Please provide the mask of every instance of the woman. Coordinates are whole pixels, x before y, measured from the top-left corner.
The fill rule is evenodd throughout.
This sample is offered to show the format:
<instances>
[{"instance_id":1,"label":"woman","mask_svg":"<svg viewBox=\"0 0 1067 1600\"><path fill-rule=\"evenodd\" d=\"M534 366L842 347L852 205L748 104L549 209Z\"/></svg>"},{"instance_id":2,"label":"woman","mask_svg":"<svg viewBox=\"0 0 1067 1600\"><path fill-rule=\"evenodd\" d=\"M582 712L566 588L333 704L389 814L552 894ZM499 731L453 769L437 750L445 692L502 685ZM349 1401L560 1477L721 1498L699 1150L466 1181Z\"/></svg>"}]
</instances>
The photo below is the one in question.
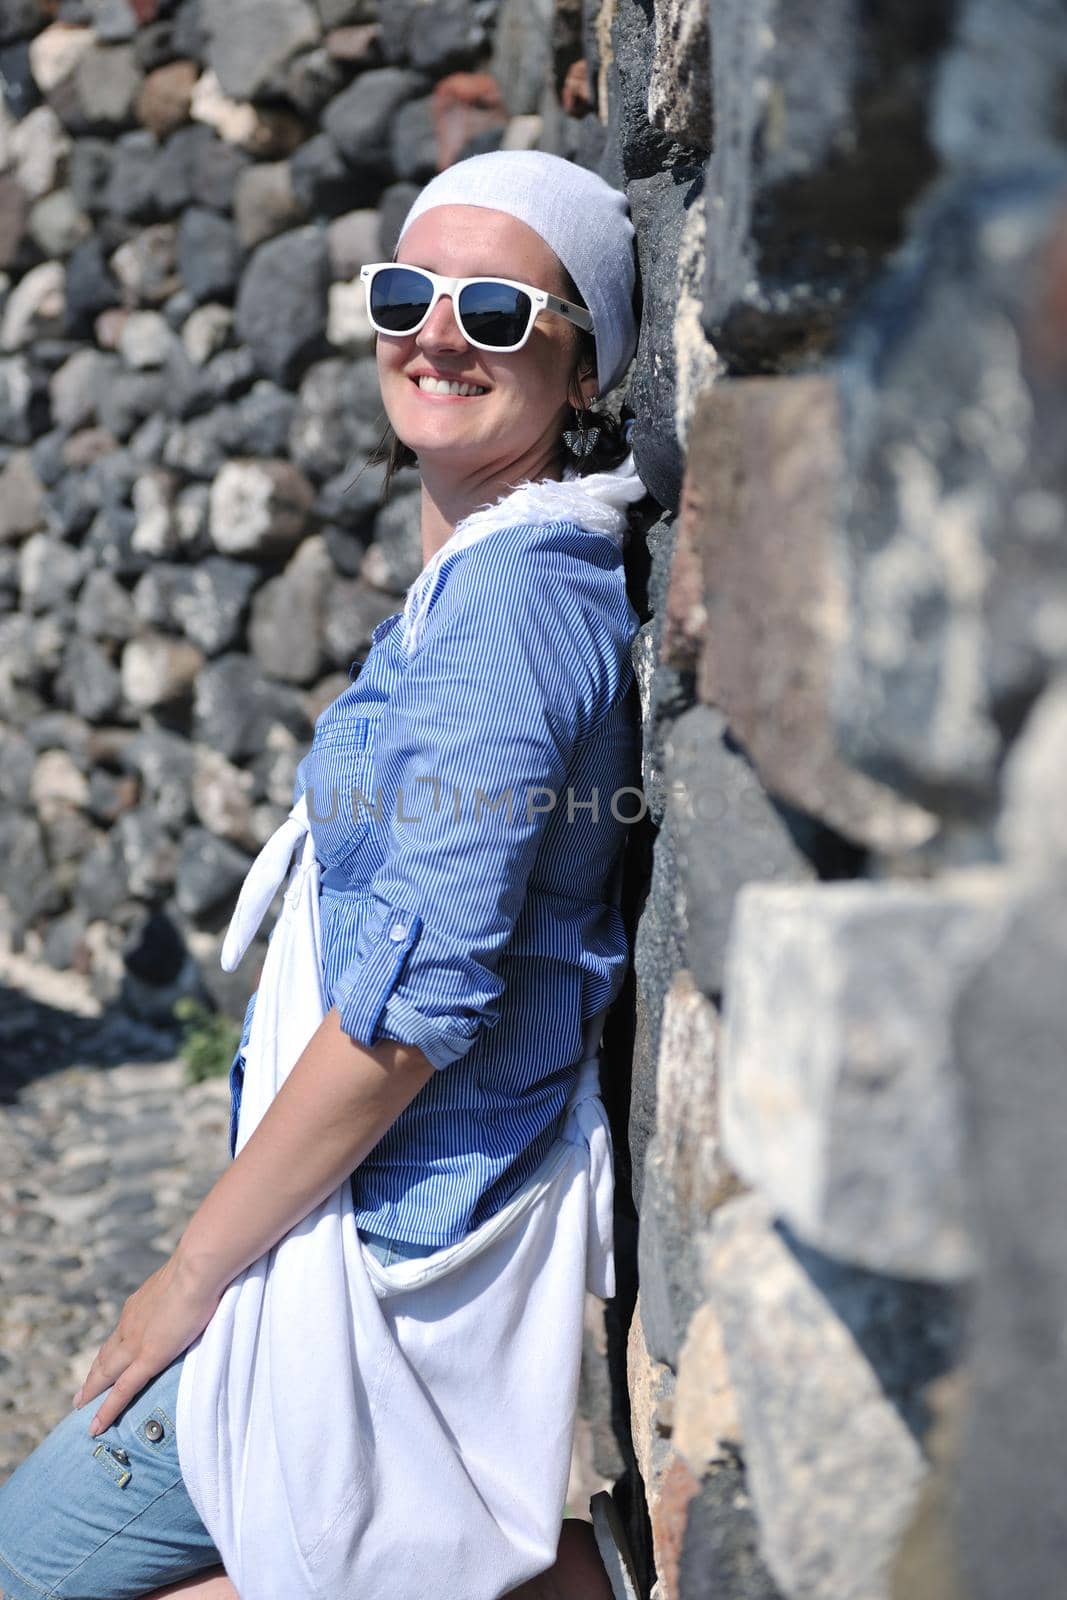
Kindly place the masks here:
<instances>
[{"instance_id":1,"label":"woman","mask_svg":"<svg viewBox=\"0 0 1067 1600\"><path fill-rule=\"evenodd\" d=\"M601 1022L623 979L629 951L614 900L628 808L616 800L640 773L630 644L638 623L626 597L621 552L628 506L644 495L631 461L577 478L573 464L592 466L612 429L587 406L621 377L635 346L633 235L622 196L591 174L544 153L496 153L459 163L428 184L409 212L393 261L365 269L384 408L397 437L420 463L424 567L402 611L379 626L358 681L322 716L298 781L298 834L279 833L282 870L301 831L316 874L325 1015L237 1145L243 1059L234 1069L234 1160L194 1215L170 1261L132 1295L74 1401L100 1400L87 1440L85 1414L76 1408L0 1489L0 1595L121 1600L153 1585L209 1600L235 1594L189 1492L207 1505L189 1390L207 1396L204 1352L237 1301L293 1253L308 1221L351 1174L351 1206L378 1294L392 1272L412 1283L483 1238L535 1192L557 1204L543 1178L576 1114L575 1070L593 1066ZM442 1554L492 1533L484 1562L440 1568L449 1600L507 1593L600 1600L637 1594L606 1528L568 1522L549 1548L535 1530L560 1525L580 1341L580 1283L571 1271L558 1313L559 1339L528 1372L543 1417L544 1459L480 1461L479 1403L525 1333L521 1317L467 1372L458 1356L428 1397L425 1438L405 1436L406 1472L415 1484L421 1449L456 1442L455 1484L470 1476L478 1522L437 1529L455 1505L412 1504L390 1554L441 1543ZM557 1213L541 1214L542 1264L531 1278L533 1221L510 1225L481 1261L520 1262L530 1308L570 1246L563 1191ZM269 1568L250 1552L248 1600L274 1599ZM424 1579L391 1568L390 1597L426 1592ZM376 1483L389 1446L388 1418L365 1466ZM435 1300L416 1288L400 1321L408 1329ZM253 1051L265 1001L262 983L242 1043ZM377 1304L367 1300L353 1339L361 1347ZM301 1010L271 990L274 1018ZM316 1455L298 1470L314 1480L328 1465ZM254 1457L241 1472L269 1476L270 1465ZM327 1455L331 1416L316 1418ZM185 1416L181 1467L174 1419ZM505 1294L503 1270L484 1292ZM215 1428L213 1392L201 1420Z\"/></svg>"}]
</instances>

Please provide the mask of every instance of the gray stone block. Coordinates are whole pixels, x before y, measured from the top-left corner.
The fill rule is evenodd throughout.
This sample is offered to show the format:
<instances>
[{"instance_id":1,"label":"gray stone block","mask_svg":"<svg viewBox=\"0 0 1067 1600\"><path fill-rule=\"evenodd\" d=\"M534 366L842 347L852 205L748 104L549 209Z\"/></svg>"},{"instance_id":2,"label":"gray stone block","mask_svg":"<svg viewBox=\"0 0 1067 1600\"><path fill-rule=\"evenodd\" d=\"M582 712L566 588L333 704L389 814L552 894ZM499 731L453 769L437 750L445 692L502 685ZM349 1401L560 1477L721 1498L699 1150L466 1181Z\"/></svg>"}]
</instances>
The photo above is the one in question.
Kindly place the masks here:
<instances>
[{"instance_id":1,"label":"gray stone block","mask_svg":"<svg viewBox=\"0 0 1067 1600\"><path fill-rule=\"evenodd\" d=\"M637 351L626 397L635 414L633 445L636 464L644 482L659 504L672 510L678 504L684 467L675 426L675 371L673 342L663 338L664 330L673 326L677 298L678 258L689 209L699 197L701 186L699 170L671 169L632 180L626 188L636 233L642 285L643 310Z\"/></svg>"},{"instance_id":2,"label":"gray stone block","mask_svg":"<svg viewBox=\"0 0 1067 1600\"><path fill-rule=\"evenodd\" d=\"M906 1277L955 1281L975 1266L964 1203L959 1079L953 1063L950 1022L956 995L999 926L1009 894L1002 873L957 873L936 885L856 882L804 887L749 885L738 897L727 953L721 1071L722 1134L727 1155L807 1242L851 1262Z\"/></svg>"},{"instance_id":3,"label":"gray stone block","mask_svg":"<svg viewBox=\"0 0 1067 1600\"><path fill-rule=\"evenodd\" d=\"M1067 866L1067 813L1062 805L1063 775L1067 767L1067 677L1057 676L1034 706L1001 771L1002 808L997 827L998 840L1004 857L1022 872L1039 877Z\"/></svg>"},{"instance_id":4,"label":"gray stone block","mask_svg":"<svg viewBox=\"0 0 1067 1600\"><path fill-rule=\"evenodd\" d=\"M959 1336L958 1310L944 1292L846 1268L802 1247L778 1224L760 1196L736 1198L717 1212L706 1245L704 1281L721 1325L741 1426L748 1489L755 1503L761 1553L782 1593L796 1600L889 1600L888 1575L894 1552L926 1474L920 1442L926 1419L920 1391L956 1358Z\"/></svg>"},{"instance_id":5,"label":"gray stone block","mask_svg":"<svg viewBox=\"0 0 1067 1600\"><path fill-rule=\"evenodd\" d=\"M325 334L329 277L329 261L325 229L312 225L273 237L255 250L241 278L236 301L235 328L238 340L251 345L261 369L280 384L291 384L316 355L327 353Z\"/></svg>"},{"instance_id":6,"label":"gray stone block","mask_svg":"<svg viewBox=\"0 0 1067 1600\"><path fill-rule=\"evenodd\" d=\"M981 1264L971 1328L973 1352L961 1444L958 1533L969 1594L976 1600L1000 1600L1004 1595L1054 1596L1063 1588L1063 1486L1067 1472L1067 1431L1064 1420L1067 1367L1063 1328L1067 1325L1067 1163L1064 1159L1067 1095L1064 1061L1067 1032L1067 897L1061 877L1024 899L960 998L953 1032L964 1088L963 1109L968 1130L968 1189Z\"/></svg>"},{"instance_id":7,"label":"gray stone block","mask_svg":"<svg viewBox=\"0 0 1067 1600\"><path fill-rule=\"evenodd\" d=\"M835 653L849 616L846 570L835 541L838 508L846 492L840 442L843 424L833 384L824 376L720 381L700 399L689 433L685 487L668 611L668 656L695 659L700 699L722 710L769 793L828 824L850 841L894 854L928 841L937 829L936 817L899 797L844 760L832 718Z\"/></svg>"},{"instance_id":8,"label":"gray stone block","mask_svg":"<svg viewBox=\"0 0 1067 1600\"><path fill-rule=\"evenodd\" d=\"M998 0L967 0L960 6L953 33L953 45L938 76L931 99L931 128L933 141L944 163L960 173L1017 168L1037 158L1063 156L1062 86L1067 72L1067 32L1060 0L1016 0L1008 17Z\"/></svg>"},{"instance_id":9,"label":"gray stone block","mask_svg":"<svg viewBox=\"0 0 1067 1600\"><path fill-rule=\"evenodd\" d=\"M678 900L679 892L676 847L670 820L657 836L648 892L637 929L634 948L635 996L635 1031L632 1062L627 1142L632 1165L632 1188L634 1205L641 1210L645 1151L655 1129L656 1074L664 1003L673 975L684 962Z\"/></svg>"},{"instance_id":10,"label":"gray stone block","mask_svg":"<svg viewBox=\"0 0 1067 1600\"><path fill-rule=\"evenodd\" d=\"M955 7L954 0L856 7L839 0L711 0L715 143L708 169L708 189L716 225L709 231L704 317L706 331L736 372L771 371L785 361L807 360L830 344L842 319L903 235L906 209L934 174L936 162L927 134L927 85L940 56Z\"/></svg>"},{"instance_id":11,"label":"gray stone block","mask_svg":"<svg viewBox=\"0 0 1067 1600\"><path fill-rule=\"evenodd\" d=\"M242 7L227 0L201 0L201 19L207 35L207 62L217 75L225 93L236 100L249 99L270 85L272 79L288 60L299 51L316 45L321 35L321 23L314 9L304 0L257 0L254 18Z\"/></svg>"},{"instance_id":12,"label":"gray stone block","mask_svg":"<svg viewBox=\"0 0 1067 1600\"><path fill-rule=\"evenodd\" d=\"M1067 650L1062 618L1067 599L1061 551L1067 483L1062 442L1067 423L1067 390L1054 374L1067 333L1062 306L1049 287L1058 275L1067 223L1067 165L945 188L917 219L908 258L872 298L840 369L841 404L851 421L845 442L849 492L841 543L849 592L849 624L836 662L835 722L842 749L866 772L942 814L972 817L993 811L1004 746L1048 675L1061 669Z\"/></svg>"},{"instance_id":13,"label":"gray stone block","mask_svg":"<svg viewBox=\"0 0 1067 1600\"><path fill-rule=\"evenodd\" d=\"M666 768L668 803L672 810L683 896L687 963L699 987L711 996L723 993L724 960L736 896L748 881L799 883L813 879L816 870L799 848L782 814L769 797L750 763L730 739L724 716L710 706L689 709L675 719L666 738Z\"/></svg>"},{"instance_id":14,"label":"gray stone block","mask_svg":"<svg viewBox=\"0 0 1067 1600\"><path fill-rule=\"evenodd\" d=\"M648 1349L655 1359L676 1368L679 1346L702 1297L696 1251L698 1236L709 1225L713 1211L737 1187L722 1155L718 1127L718 1014L684 969L677 974L666 997L659 1043L655 1132L645 1152L639 1243L639 1268L643 1322Z\"/></svg>"}]
</instances>

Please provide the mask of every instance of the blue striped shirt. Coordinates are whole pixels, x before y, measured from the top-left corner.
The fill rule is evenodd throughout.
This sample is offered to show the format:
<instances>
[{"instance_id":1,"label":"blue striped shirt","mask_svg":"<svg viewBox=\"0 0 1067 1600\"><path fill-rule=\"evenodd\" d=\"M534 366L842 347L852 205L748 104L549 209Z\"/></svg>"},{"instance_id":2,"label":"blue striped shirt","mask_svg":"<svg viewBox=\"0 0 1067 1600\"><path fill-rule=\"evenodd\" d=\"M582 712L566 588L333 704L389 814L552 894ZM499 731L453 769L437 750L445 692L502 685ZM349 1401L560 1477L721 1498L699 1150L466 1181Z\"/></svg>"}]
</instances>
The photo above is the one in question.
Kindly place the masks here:
<instances>
[{"instance_id":1,"label":"blue striped shirt","mask_svg":"<svg viewBox=\"0 0 1067 1600\"><path fill-rule=\"evenodd\" d=\"M400 611L379 624L357 679L323 712L297 776L296 799L305 791L321 879L321 920L327 996L348 1035L366 1046L386 1037L420 1047L437 1070L351 1177L357 1225L392 1238L429 1245L452 1244L500 1208L542 1161L555 1136L584 1048L585 1025L610 1005L623 982L630 952L615 893L628 824L641 811L639 714L630 647L640 623L627 597L621 551L613 540L568 521L497 529L443 561L430 598L422 639L405 654ZM232 1071L234 1149L242 1072L240 1053Z\"/></svg>"}]
</instances>

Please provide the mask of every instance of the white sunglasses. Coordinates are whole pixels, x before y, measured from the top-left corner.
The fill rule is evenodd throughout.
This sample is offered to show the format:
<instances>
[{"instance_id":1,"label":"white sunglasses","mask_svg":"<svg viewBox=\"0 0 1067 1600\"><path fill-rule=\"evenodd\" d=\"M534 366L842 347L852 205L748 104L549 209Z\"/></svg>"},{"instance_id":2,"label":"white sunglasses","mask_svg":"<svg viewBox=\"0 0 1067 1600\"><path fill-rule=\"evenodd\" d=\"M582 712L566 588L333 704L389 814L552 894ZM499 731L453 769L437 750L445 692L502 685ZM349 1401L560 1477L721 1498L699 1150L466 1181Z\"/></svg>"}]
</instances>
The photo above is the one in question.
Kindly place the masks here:
<instances>
[{"instance_id":1,"label":"white sunglasses","mask_svg":"<svg viewBox=\"0 0 1067 1600\"><path fill-rule=\"evenodd\" d=\"M362 266L360 275L365 287L368 316L373 329L382 334L408 337L421 329L442 295L451 299L454 318L465 340L475 348L502 353L517 351L527 342L538 314L551 310L585 331L591 331L594 323L588 310L523 282L493 277L456 278L438 275L422 268L387 262Z\"/></svg>"}]
</instances>

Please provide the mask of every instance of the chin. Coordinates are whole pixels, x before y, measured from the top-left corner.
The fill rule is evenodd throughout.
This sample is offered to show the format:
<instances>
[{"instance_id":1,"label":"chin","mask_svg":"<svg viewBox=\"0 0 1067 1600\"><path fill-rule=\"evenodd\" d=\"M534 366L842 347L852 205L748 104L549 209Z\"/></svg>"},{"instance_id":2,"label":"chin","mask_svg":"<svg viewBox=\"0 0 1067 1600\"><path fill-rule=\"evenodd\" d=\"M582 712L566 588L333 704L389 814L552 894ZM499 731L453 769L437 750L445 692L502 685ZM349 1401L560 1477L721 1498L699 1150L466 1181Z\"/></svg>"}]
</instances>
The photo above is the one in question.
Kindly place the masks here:
<instances>
[{"instance_id":1,"label":"chin","mask_svg":"<svg viewBox=\"0 0 1067 1600\"><path fill-rule=\"evenodd\" d=\"M444 415L429 421L424 417L413 418L408 414L400 414L393 423L394 433L422 458L445 452L462 453L484 449L487 443L484 430L475 431L461 418Z\"/></svg>"}]
</instances>

